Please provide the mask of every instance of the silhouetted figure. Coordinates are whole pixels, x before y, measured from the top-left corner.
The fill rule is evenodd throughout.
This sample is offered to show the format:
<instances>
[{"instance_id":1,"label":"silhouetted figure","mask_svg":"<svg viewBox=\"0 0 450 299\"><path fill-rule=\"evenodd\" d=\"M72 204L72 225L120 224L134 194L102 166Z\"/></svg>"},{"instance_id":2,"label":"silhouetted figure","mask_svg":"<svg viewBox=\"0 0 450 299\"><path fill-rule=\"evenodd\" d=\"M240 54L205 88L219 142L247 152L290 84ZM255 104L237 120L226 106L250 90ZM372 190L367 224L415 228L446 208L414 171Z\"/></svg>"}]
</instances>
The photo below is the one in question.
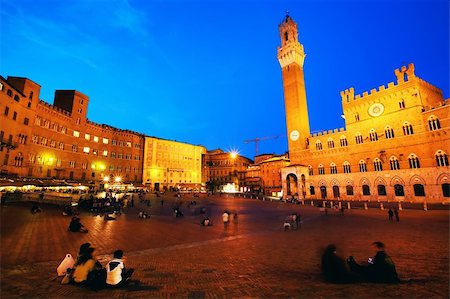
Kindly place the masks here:
<instances>
[{"instance_id":1,"label":"silhouetted figure","mask_svg":"<svg viewBox=\"0 0 450 299\"><path fill-rule=\"evenodd\" d=\"M393 213L392 209L389 209L388 211L389 221L393 221L394 211Z\"/></svg>"},{"instance_id":2,"label":"silhouetted figure","mask_svg":"<svg viewBox=\"0 0 450 299\"><path fill-rule=\"evenodd\" d=\"M359 265L351 255L347 260L351 270L360 275L363 279L371 282L388 283L399 283L400 281L397 274L394 262L392 260L389 255L385 252L384 245L382 242L376 241L378 242L371 243L376 251L376 254L374 258L370 258L367 265Z\"/></svg>"},{"instance_id":3,"label":"silhouetted figure","mask_svg":"<svg viewBox=\"0 0 450 299\"><path fill-rule=\"evenodd\" d=\"M394 208L394 213L396 221L399 222L400 221L399 216L399 212L397 208Z\"/></svg>"},{"instance_id":4,"label":"silhouetted figure","mask_svg":"<svg viewBox=\"0 0 450 299\"><path fill-rule=\"evenodd\" d=\"M74 232L80 232L87 233L88 231L81 223L79 217L74 216L71 221L69 225L69 231Z\"/></svg>"},{"instance_id":5,"label":"silhouetted figure","mask_svg":"<svg viewBox=\"0 0 450 299\"><path fill-rule=\"evenodd\" d=\"M321 258L321 267L322 273L326 281L333 283L338 283L338 284L354 282L357 281L356 276L350 272L344 259L340 257L336 254L336 246L330 243L326 248Z\"/></svg>"}]
</instances>

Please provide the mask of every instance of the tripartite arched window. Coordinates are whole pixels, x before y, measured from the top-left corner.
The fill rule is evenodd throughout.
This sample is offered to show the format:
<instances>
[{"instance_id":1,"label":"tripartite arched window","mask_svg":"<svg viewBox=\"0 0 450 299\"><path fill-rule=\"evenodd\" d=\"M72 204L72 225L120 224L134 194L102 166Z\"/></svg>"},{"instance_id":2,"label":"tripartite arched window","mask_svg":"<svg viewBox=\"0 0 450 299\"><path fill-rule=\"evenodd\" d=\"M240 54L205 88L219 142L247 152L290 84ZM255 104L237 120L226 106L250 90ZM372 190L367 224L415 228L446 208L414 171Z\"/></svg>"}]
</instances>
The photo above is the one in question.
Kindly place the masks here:
<instances>
[{"instance_id":1,"label":"tripartite arched window","mask_svg":"<svg viewBox=\"0 0 450 299\"><path fill-rule=\"evenodd\" d=\"M343 164L344 173L351 173L351 167L349 162L347 161L346 160Z\"/></svg>"},{"instance_id":2,"label":"tripartite arched window","mask_svg":"<svg viewBox=\"0 0 450 299\"><path fill-rule=\"evenodd\" d=\"M396 170L400 169L399 163L398 159L394 156L393 155L390 159L390 169L392 170Z\"/></svg>"},{"instance_id":3,"label":"tripartite arched window","mask_svg":"<svg viewBox=\"0 0 450 299\"><path fill-rule=\"evenodd\" d=\"M323 164L319 164L318 169L319 175L321 175L325 174L324 168Z\"/></svg>"},{"instance_id":4,"label":"tripartite arched window","mask_svg":"<svg viewBox=\"0 0 450 299\"><path fill-rule=\"evenodd\" d=\"M367 172L367 166L364 160L360 160L359 163L360 172Z\"/></svg>"},{"instance_id":5,"label":"tripartite arched window","mask_svg":"<svg viewBox=\"0 0 450 299\"><path fill-rule=\"evenodd\" d=\"M437 166L449 166L448 156L447 155L444 151L440 150L438 150L435 155Z\"/></svg>"},{"instance_id":6,"label":"tripartite arched window","mask_svg":"<svg viewBox=\"0 0 450 299\"><path fill-rule=\"evenodd\" d=\"M332 174L336 174L337 172L337 167L335 163L333 162L331 163L330 164L330 173Z\"/></svg>"},{"instance_id":7,"label":"tripartite arched window","mask_svg":"<svg viewBox=\"0 0 450 299\"><path fill-rule=\"evenodd\" d=\"M374 170L377 171L382 171L382 163L380 159L379 158L375 158L374 161Z\"/></svg>"},{"instance_id":8,"label":"tripartite arched window","mask_svg":"<svg viewBox=\"0 0 450 299\"><path fill-rule=\"evenodd\" d=\"M409 162L410 168L420 168L419 158L416 155L412 153L413 154L410 154L408 158Z\"/></svg>"},{"instance_id":9,"label":"tripartite arched window","mask_svg":"<svg viewBox=\"0 0 450 299\"><path fill-rule=\"evenodd\" d=\"M411 124L409 122L405 122L403 125L403 131L404 135L411 135L415 132L413 132L413 128Z\"/></svg>"},{"instance_id":10,"label":"tripartite arched window","mask_svg":"<svg viewBox=\"0 0 450 299\"><path fill-rule=\"evenodd\" d=\"M358 144L362 144L363 142L363 138L360 132L356 132L355 137L356 143Z\"/></svg>"},{"instance_id":11,"label":"tripartite arched window","mask_svg":"<svg viewBox=\"0 0 450 299\"><path fill-rule=\"evenodd\" d=\"M20 151L14 159L14 166L19 167L23 166L23 155Z\"/></svg>"},{"instance_id":12,"label":"tripartite arched window","mask_svg":"<svg viewBox=\"0 0 450 299\"><path fill-rule=\"evenodd\" d=\"M371 129L369 133L370 141L376 141L378 140L378 136L375 130L373 129Z\"/></svg>"},{"instance_id":13,"label":"tripartite arched window","mask_svg":"<svg viewBox=\"0 0 450 299\"><path fill-rule=\"evenodd\" d=\"M440 123L438 118L433 115L428 118L428 122L430 131L436 130L441 128Z\"/></svg>"},{"instance_id":14,"label":"tripartite arched window","mask_svg":"<svg viewBox=\"0 0 450 299\"><path fill-rule=\"evenodd\" d=\"M330 138L329 137L327 141L328 147L329 148L334 148L334 141L331 137Z\"/></svg>"},{"instance_id":15,"label":"tripartite arched window","mask_svg":"<svg viewBox=\"0 0 450 299\"><path fill-rule=\"evenodd\" d=\"M389 139L394 138L394 131L388 124L385 128L385 135L386 139Z\"/></svg>"},{"instance_id":16,"label":"tripartite arched window","mask_svg":"<svg viewBox=\"0 0 450 299\"><path fill-rule=\"evenodd\" d=\"M346 136L342 135L340 138L340 143L341 147L348 146L348 142L347 141Z\"/></svg>"},{"instance_id":17,"label":"tripartite arched window","mask_svg":"<svg viewBox=\"0 0 450 299\"><path fill-rule=\"evenodd\" d=\"M322 150L322 144L320 140L317 140L316 143L316 150Z\"/></svg>"}]
</instances>

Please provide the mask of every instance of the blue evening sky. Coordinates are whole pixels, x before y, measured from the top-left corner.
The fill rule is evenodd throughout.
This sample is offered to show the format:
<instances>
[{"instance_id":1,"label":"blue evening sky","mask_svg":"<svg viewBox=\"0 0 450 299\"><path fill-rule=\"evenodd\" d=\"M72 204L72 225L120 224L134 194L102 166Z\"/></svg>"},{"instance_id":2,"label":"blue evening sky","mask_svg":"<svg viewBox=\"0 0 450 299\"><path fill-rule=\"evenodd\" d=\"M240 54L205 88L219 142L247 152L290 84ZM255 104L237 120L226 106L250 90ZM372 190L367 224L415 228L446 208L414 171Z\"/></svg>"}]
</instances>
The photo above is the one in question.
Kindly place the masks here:
<instances>
[{"instance_id":1,"label":"blue evening sky","mask_svg":"<svg viewBox=\"0 0 450 299\"><path fill-rule=\"evenodd\" d=\"M284 153L287 149L286 131L281 72L276 56L280 42L278 26L287 11L298 24L299 38L307 54L304 68L311 130L316 131L343 127L340 91L350 87L358 94L395 80L394 69L413 62L418 76L443 90L445 99L449 97L449 0L397 1L246 1L102 0L0 0L0 75L28 77L42 86L40 98L52 104L55 89L75 89L90 97L88 118L93 121L140 132L152 136L203 145L209 149L220 148L224 150L238 149L245 156L253 159L255 143L244 144L244 140L260 137L282 135L279 139L264 140L259 143L259 153Z\"/></svg>"}]
</instances>

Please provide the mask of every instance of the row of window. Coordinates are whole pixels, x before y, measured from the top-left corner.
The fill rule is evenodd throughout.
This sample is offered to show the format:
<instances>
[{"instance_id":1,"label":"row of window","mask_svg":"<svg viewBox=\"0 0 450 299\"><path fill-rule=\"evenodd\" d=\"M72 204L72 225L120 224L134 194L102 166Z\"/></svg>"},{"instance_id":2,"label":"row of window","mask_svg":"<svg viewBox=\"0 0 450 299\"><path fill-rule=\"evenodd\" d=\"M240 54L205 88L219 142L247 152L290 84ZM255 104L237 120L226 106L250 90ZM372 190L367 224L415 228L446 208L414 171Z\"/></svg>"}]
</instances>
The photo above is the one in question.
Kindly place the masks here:
<instances>
[{"instance_id":1,"label":"row of window","mask_svg":"<svg viewBox=\"0 0 450 299\"><path fill-rule=\"evenodd\" d=\"M441 128L440 124L439 119L434 116L430 116L428 120L429 130L433 131ZM411 124L406 121L402 127L404 136L415 134L413 128ZM385 128L385 139L391 139L395 137L394 129L390 126L388 124ZM373 128L369 132L369 140L373 142L374 141L378 141L379 137L377 132ZM355 139L356 144L363 144L363 137L360 132L356 132ZM346 136L342 135L340 138L340 146L343 147L348 146L348 142ZM330 149L335 147L334 140L330 137L327 141L327 145ZM323 148L321 140L316 140L316 150L322 150Z\"/></svg>"},{"instance_id":2,"label":"row of window","mask_svg":"<svg viewBox=\"0 0 450 299\"><path fill-rule=\"evenodd\" d=\"M443 166L449 166L449 162L447 154L441 150L438 150L435 155L436 166L440 167ZM411 169L420 168L420 162L418 157L414 154L410 154L408 158L409 168ZM392 156L389 160L389 164L390 170L400 170L400 164L396 156ZM374 171L383 171L383 162L379 158L375 158L373 162L374 167L373 168ZM360 172L368 172L367 164L364 160L360 160L358 164ZM343 169L344 173L351 173L351 164L346 160L343 164ZM337 174L337 166L333 161L330 165L330 174ZM321 175L325 174L325 169L323 164L319 164L318 169L318 174ZM314 172L312 166L309 166L309 175L314 175Z\"/></svg>"},{"instance_id":3,"label":"row of window","mask_svg":"<svg viewBox=\"0 0 450 299\"><path fill-rule=\"evenodd\" d=\"M49 120L37 116L35 120L35 124L63 134L66 134L67 128ZM84 139L89 141L91 140L97 143L101 141L104 144L109 144L109 139L104 137L100 137L86 133L84 135ZM132 147L132 142L121 140L117 140L113 139L110 144L114 145ZM78 131L74 130L73 132L73 136L79 138L82 134ZM134 147L140 150L141 146L140 143L135 143Z\"/></svg>"},{"instance_id":4,"label":"row of window","mask_svg":"<svg viewBox=\"0 0 450 299\"><path fill-rule=\"evenodd\" d=\"M10 110L8 106L5 106L4 115L6 117L10 116L9 115ZM12 120L16 121L18 117L18 113L15 111L13 111L12 116ZM29 119L25 117L23 121L24 126L29 124Z\"/></svg>"},{"instance_id":5,"label":"row of window","mask_svg":"<svg viewBox=\"0 0 450 299\"><path fill-rule=\"evenodd\" d=\"M425 187L421 184L414 184L413 187L414 192L414 196L423 197L425 196ZM395 196L401 197L405 196L404 186L400 184L396 184L394 187L394 192ZM450 197L450 184L445 183L441 185L442 191L444 197ZM386 196L387 194L385 185L379 184L377 187L377 192L379 196ZM376 194L371 194L370 185L362 185L362 194L366 196L374 195ZM346 196L354 196L354 187L351 185L346 185ZM326 200L327 197L327 189L325 186L321 186L320 188L321 197ZM339 198L339 186L333 186L333 192L334 198ZM310 194L315 196L315 187L310 185Z\"/></svg>"}]
</instances>

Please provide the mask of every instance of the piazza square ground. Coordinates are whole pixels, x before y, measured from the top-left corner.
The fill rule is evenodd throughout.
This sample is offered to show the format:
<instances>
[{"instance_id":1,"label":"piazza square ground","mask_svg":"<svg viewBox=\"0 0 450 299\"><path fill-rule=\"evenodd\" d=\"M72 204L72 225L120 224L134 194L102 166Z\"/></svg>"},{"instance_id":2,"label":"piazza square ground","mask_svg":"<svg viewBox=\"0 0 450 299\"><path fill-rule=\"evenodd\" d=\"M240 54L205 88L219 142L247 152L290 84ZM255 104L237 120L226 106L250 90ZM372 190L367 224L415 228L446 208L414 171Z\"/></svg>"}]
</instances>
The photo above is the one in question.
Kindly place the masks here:
<instances>
[{"instance_id":1,"label":"piazza square ground","mask_svg":"<svg viewBox=\"0 0 450 299\"><path fill-rule=\"evenodd\" d=\"M217 195L197 198L186 195L182 197L184 218L173 218L172 208L176 199L171 193L163 196L165 201L162 207L159 198L149 194L152 204L150 208L136 199L134 208L129 207L115 221L106 221L101 217L83 211L79 217L90 233L72 233L67 230L70 217L61 215L61 209L51 206L43 206L43 213L30 214L30 203L12 203L1 206L1 298L449 298L449 211L445 209L428 211L404 209L400 212L400 222L388 222L387 211L374 208L345 210L344 216L331 209L326 216L316 207ZM94 253L104 266L115 249L122 248L126 256L126 266L136 269L132 277L141 281L141 286L131 286L121 289L104 289L96 292L74 285L60 285L61 277L56 278L56 268L67 253L77 254L79 245L89 241L96 249ZM407 282L395 285L367 283L336 285L325 282L320 274L320 254L326 245L333 243L338 246L338 254L344 257L352 255L359 261L365 261L374 254L370 246L373 241L382 241L396 264L399 277ZM303 223L298 230L283 231L283 220L293 212L301 213ZM221 216L224 210L237 211L237 220L232 219L227 230L223 226ZM200 207L204 207L215 225L209 227L201 227ZM150 219L140 219L137 214L142 210L152 213ZM189 208L186 203L195 199L198 204Z\"/></svg>"}]
</instances>

